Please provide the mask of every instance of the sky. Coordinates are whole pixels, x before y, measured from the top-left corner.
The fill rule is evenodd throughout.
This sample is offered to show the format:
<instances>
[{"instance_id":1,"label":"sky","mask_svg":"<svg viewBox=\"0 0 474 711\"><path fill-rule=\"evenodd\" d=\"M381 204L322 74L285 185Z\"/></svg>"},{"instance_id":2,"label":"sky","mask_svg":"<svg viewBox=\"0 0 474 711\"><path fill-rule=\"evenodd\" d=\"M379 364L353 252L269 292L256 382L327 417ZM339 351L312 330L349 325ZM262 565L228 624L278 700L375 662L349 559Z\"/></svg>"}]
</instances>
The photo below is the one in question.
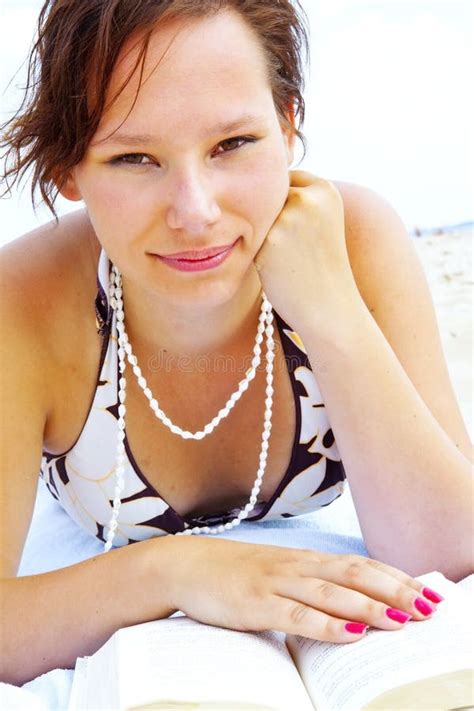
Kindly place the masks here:
<instances>
[{"instance_id":1,"label":"sky","mask_svg":"<svg viewBox=\"0 0 474 711\"><path fill-rule=\"evenodd\" d=\"M306 117L303 129L308 141L308 152L303 162L297 163L303 152L299 149L293 166L327 179L354 182L371 188L385 197L399 213L408 229L454 224L474 220L474 144L472 133L474 122L474 95L472 91L470 71L474 63L473 38L474 0L300 0L309 20L311 45L310 63L306 77ZM17 104L19 93L14 87L21 84L21 72L7 90L6 86L27 55L42 0L1 0L0 33L0 94L2 118ZM31 206L28 183L22 193L0 201L1 244L50 219L49 213L43 208L35 215ZM77 209L78 204L59 200L59 213Z\"/></svg>"}]
</instances>

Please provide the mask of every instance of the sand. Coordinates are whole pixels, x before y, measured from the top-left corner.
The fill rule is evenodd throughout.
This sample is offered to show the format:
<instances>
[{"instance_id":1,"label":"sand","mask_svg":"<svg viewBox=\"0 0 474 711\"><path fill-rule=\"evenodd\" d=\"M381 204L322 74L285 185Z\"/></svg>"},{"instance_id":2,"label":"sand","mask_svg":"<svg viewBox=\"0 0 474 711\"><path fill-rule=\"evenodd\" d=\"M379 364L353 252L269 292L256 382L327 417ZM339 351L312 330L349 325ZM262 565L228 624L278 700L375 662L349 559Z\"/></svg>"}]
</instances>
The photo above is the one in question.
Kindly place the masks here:
<instances>
[{"instance_id":1,"label":"sand","mask_svg":"<svg viewBox=\"0 0 474 711\"><path fill-rule=\"evenodd\" d=\"M464 230L436 234L413 238L429 283L435 307L445 355L452 383L468 430L473 439L473 321L472 317L473 305L472 230Z\"/></svg>"}]
</instances>

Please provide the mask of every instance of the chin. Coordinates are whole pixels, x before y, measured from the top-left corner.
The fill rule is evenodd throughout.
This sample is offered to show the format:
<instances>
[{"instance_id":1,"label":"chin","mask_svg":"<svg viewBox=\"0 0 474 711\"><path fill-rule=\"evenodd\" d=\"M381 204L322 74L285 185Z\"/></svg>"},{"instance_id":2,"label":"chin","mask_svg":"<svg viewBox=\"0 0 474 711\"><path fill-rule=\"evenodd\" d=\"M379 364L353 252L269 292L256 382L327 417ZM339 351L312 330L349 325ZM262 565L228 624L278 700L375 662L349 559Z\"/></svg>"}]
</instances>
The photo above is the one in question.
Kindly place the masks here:
<instances>
[{"instance_id":1,"label":"chin","mask_svg":"<svg viewBox=\"0 0 474 711\"><path fill-rule=\"evenodd\" d=\"M240 271L224 275L220 275L219 278L192 279L185 283L170 285L163 295L163 299L177 308L184 306L192 310L199 310L218 307L232 300L244 289L247 295L251 289L256 291L261 288L257 273L252 264L245 272Z\"/></svg>"}]
</instances>

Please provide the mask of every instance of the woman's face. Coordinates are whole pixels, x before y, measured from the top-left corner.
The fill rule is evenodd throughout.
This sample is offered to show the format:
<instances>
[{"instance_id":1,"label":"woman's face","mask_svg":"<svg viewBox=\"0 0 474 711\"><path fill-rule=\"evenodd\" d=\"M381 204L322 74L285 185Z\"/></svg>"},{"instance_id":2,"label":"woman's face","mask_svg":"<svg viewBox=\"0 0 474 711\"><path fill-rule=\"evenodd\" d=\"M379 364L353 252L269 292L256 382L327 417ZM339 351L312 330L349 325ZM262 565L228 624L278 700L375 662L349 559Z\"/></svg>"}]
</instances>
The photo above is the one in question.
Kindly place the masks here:
<instances>
[{"instance_id":1,"label":"woman's face","mask_svg":"<svg viewBox=\"0 0 474 711\"><path fill-rule=\"evenodd\" d=\"M121 95L106 111L83 160L74 169L62 194L71 199L83 199L100 243L127 281L148 293L177 304L216 305L230 299L243 284L253 266L253 259L286 200L295 139L281 130L259 46L240 16L229 11L204 20L174 20L153 33L138 96L139 72L135 73ZM230 244L238 240L228 258L217 268L193 272L178 271L156 257ZM109 89L109 98L117 91L137 60L137 36L129 40L120 55ZM247 114L240 127L219 127L237 121Z\"/></svg>"}]
</instances>

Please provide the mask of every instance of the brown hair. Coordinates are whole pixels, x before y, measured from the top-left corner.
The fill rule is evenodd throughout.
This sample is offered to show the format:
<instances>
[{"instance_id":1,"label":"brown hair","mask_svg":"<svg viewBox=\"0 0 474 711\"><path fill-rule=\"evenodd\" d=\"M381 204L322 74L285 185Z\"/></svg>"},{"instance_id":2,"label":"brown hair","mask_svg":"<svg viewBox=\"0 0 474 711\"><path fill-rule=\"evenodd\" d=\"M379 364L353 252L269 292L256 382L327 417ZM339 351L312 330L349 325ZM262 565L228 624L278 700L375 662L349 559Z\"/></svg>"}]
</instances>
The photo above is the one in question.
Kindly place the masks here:
<instances>
[{"instance_id":1,"label":"brown hair","mask_svg":"<svg viewBox=\"0 0 474 711\"><path fill-rule=\"evenodd\" d=\"M34 207L36 189L56 218L54 203L70 169L81 161L99 124L111 75L121 49L127 38L136 31L145 31L137 62L116 95L115 100L139 65L142 74L150 37L157 22L179 17L194 18L207 17L225 9L235 9L254 32L266 57L269 82L280 124L298 137L307 151L304 134L299 130L304 121L305 112L302 49L309 63L308 31L305 26L306 16L298 0L79 0L45 0L39 16L36 39L28 59L28 71L24 97L19 110L2 127L3 135L0 146L7 149L2 156L4 163L3 177L7 186L3 195L10 193L13 185L22 179L29 168L33 166L31 194ZM285 116L290 106L299 123L294 128ZM91 102L91 80L94 87L94 97Z\"/></svg>"}]
</instances>

